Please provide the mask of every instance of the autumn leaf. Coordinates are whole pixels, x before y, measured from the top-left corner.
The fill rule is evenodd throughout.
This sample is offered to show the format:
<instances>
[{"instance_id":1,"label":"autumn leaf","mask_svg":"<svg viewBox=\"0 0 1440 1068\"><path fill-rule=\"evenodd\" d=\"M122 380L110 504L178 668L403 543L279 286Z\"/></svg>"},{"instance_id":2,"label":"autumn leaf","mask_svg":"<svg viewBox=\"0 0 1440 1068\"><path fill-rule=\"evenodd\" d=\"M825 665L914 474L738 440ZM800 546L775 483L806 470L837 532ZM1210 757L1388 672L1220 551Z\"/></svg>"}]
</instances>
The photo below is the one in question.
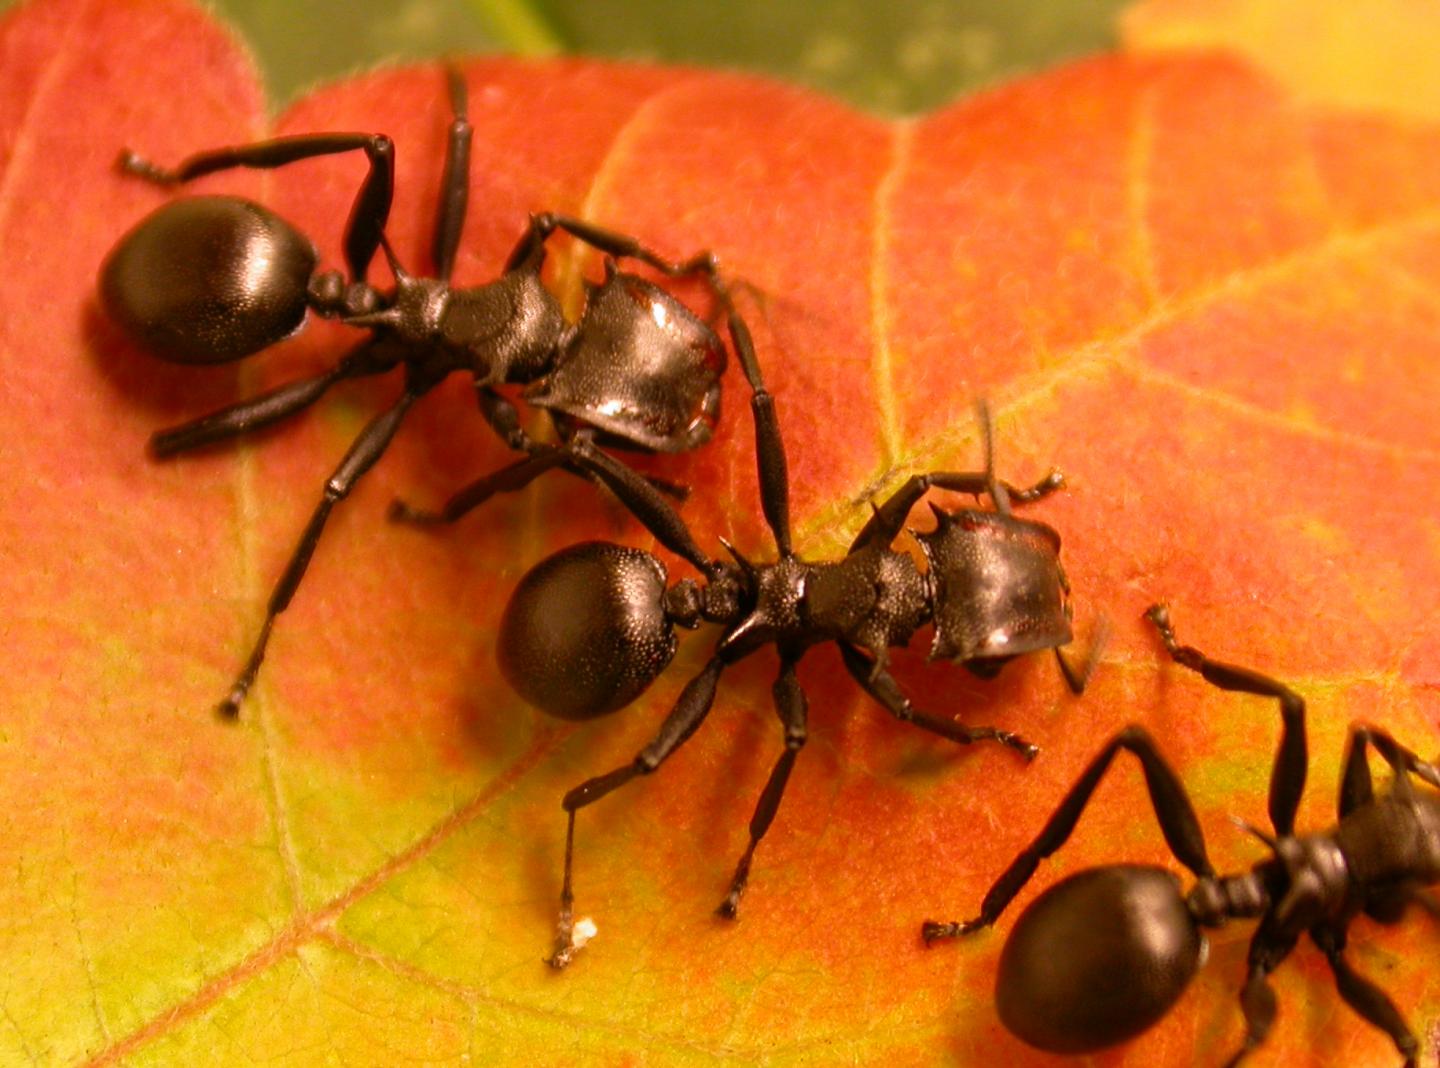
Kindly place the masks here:
<instances>
[{"instance_id":1,"label":"autumn leaf","mask_svg":"<svg viewBox=\"0 0 1440 1068\"><path fill-rule=\"evenodd\" d=\"M632 710L580 728L547 721L512 695L493 666L494 625L518 576L551 551L586 537L650 545L623 511L574 479L554 477L434 535L384 523L391 497L429 502L508 459L457 380L424 401L381 464L338 511L238 726L210 715L254 636L270 586L343 450L397 384L347 385L309 415L233 447L157 464L144 455L149 433L334 361L349 335L324 324L238 368L174 368L134 350L97 312L93 274L109 246L167 195L111 170L122 144L169 162L199 148L307 130L387 131L399 147L400 188L390 234L404 263L424 264L449 111L438 67L378 71L309 96L271 125L245 53L204 15L177 3L46 0L0 23L0 241L10 266L0 298L3 632L9 654L0 682L0 1062L45 1064L436 1063L579 1064L1045 1064L1000 1029L989 991L1004 931L925 951L919 921L967 915L1107 736L1129 720L1146 723L1185 774L1219 868L1237 871L1262 855L1229 817L1259 820L1279 722L1271 702L1220 693L1166 662L1139 613L1168 599L1183 641L1286 680L1310 698L1312 780L1301 826L1329 826L1346 724L1371 717L1430 755L1440 714L1440 437L1434 417L1440 309L1440 127L1302 102L1250 66L1218 53L1096 57L905 122L871 119L814 95L744 76L575 61L465 63L477 147L458 282L493 278L529 210L562 210L637 234L675 257L711 246L743 287L791 457L798 548L816 560L839 553L874 501L912 472L977 465L976 396L993 404L1002 473L1026 481L1059 464L1070 488L1033 510L1063 533L1082 646L1103 613L1115 631L1090 691L1076 700L1039 656L986 683L914 651L898 655L897 676L921 708L1021 731L1045 750L1029 768L995 746L961 750L892 721L845 680L833 648L806 657L811 734L735 925L713 918L781 738L770 704L770 653L727 671L711 721L656 774L582 813L576 891L600 934L564 975L544 968L559 888L564 790L632 759L706 655L714 634L684 635L678 661ZM723 536L757 557L772 551L759 513L743 379L732 369L720 433L702 452L640 462L695 489L684 515L709 549ZM1343 1005L1319 953L1302 945L1274 976L1282 1014L1256 1064L1393 1064L1394 1049ZM1106 1065L1221 1064L1238 1044L1247 923L1217 932L1203 976L1157 1030L1097 1060ZM1065 847L1019 900L1089 862L1169 862L1134 766L1121 762ZM1434 1063L1440 1004L1432 924L1415 915L1391 930L1357 920L1350 957L1393 996ZM314 236L331 264L363 164L333 158L195 184L259 199ZM569 249L553 280L573 309L596 259Z\"/></svg>"},{"instance_id":2,"label":"autumn leaf","mask_svg":"<svg viewBox=\"0 0 1440 1068\"><path fill-rule=\"evenodd\" d=\"M1433 121L1440 116L1440 84L1430 71L1440 39L1440 10L1425 0L1376 0L1372 4L1308 3L1304 0L1134 0L1118 21L1128 48L1151 51L1224 48L1256 63L1306 101L1381 111Z\"/></svg>"}]
</instances>

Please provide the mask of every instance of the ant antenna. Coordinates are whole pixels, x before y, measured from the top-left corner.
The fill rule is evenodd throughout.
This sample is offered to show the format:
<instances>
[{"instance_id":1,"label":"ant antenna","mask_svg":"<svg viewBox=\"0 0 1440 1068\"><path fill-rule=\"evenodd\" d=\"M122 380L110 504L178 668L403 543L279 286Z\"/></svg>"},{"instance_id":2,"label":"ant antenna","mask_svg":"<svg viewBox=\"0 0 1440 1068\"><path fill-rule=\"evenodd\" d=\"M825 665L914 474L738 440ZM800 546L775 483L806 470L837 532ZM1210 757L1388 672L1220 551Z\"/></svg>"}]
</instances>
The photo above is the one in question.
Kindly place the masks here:
<instances>
[{"instance_id":1,"label":"ant antenna","mask_svg":"<svg viewBox=\"0 0 1440 1068\"><path fill-rule=\"evenodd\" d=\"M1008 493L995 474L993 426L988 402L982 397L976 403L977 417L981 426L984 451L984 470L988 491L994 504L996 512L1003 515L1011 515L1011 507Z\"/></svg>"},{"instance_id":2,"label":"ant antenna","mask_svg":"<svg viewBox=\"0 0 1440 1068\"><path fill-rule=\"evenodd\" d=\"M1279 844L1277 839L1258 826L1238 817L1231 817L1233 823L1238 827L1259 840L1269 848L1274 855L1279 856Z\"/></svg>"},{"instance_id":3,"label":"ant antenna","mask_svg":"<svg viewBox=\"0 0 1440 1068\"><path fill-rule=\"evenodd\" d=\"M382 232L380 236L380 246L386 257L388 265L397 283L403 281L409 277L399 261L397 256L394 252L387 235Z\"/></svg>"}]
</instances>

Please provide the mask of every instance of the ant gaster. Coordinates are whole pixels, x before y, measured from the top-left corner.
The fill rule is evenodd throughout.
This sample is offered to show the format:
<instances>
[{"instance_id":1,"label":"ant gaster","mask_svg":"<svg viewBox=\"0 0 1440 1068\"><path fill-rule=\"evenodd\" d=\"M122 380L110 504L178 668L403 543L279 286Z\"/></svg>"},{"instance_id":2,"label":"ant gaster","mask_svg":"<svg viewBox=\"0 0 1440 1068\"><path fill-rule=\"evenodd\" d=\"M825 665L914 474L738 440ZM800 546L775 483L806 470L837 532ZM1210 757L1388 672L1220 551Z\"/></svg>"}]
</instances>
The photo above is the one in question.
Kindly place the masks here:
<instances>
[{"instance_id":1,"label":"ant gaster","mask_svg":"<svg viewBox=\"0 0 1440 1068\"><path fill-rule=\"evenodd\" d=\"M1059 564L1060 537L1051 527L1014 516L1009 505L1037 500L1064 484L1058 471L1022 490L1000 481L994 475L989 418L982 405L987 461L983 472L936 472L912 477L879 506L839 561L811 562L799 559L791 546L787 465L772 398L763 385L748 328L731 306L728 317L731 344L751 385L761 503L779 555L774 563L753 563L726 543L732 562L706 557L672 508L646 522L660 542L689 561L706 577L703 585L687 578L668 588L665 565L645 551L592 541L560 551L535 566L519 583L502 618L497 648L502 672L521 696L549 714L580 721L622 708L643 692L670 662L677 645L673 629L713 621L724 628L707 665L688 683L654 739L628 764L588 780L566 794L561 804L568 816L561 908L551 966L565 967L588 935L575 930L572 883L575 813L641 775L652 773L698 729L710 711L723 670L763 646L775 646L781 662L772 697L784 734L784 747L757 802L749 827L749 841L717 913L735 917L756 848L773 821L798 753L807 740L807 702L795 666L812 645L833 640L849 673L864 691L897 718L959 743L994 740L1031 759L1038 749L1008 730L970 726L914 708L886 669L888 647L903 645L926 622L936 624L932 655L956 661L987 678L1015 655L1053 647L1072 690L1081 692L1095 657L1077 672L1058 650L1072 640L1067 584ZM932 487L991 497L993 509L934 510L938 529L917 535L930 567L923 572L911 555L890 550L914 504Z\"/></svg>"},{"instance_id":2,"label":"ant gaster","mask_svg":"<svg viewBox=\"0 0 1440 1068\"><path fill-rule=\"evenodd\" d=\"M1378 728L1356 723L1350 729L1339 794L1337 825L1316 834L1296 835L1294 825L1308 766L1303 698L1280 682L1177 643L1166 606L1156 604L1147 611L1172 659L1221 689L1276 698L1282 714L1282 734L1271 772L1268 808L1273 835L1248 826L1273 855L1241 874L1217 875L1209 861L1202 831L1183 785L1145 729L1132 725L1111 739L1083 772L1032 844L1020 854L986 894L978 917L959 923L926 923L921 931L926 941L972 933L994 923L1043 860L1064 845L1114 756L1124 748L1139 758L1160 828L1172 853L1198 880L1186 893L1173 873L1157 867L1117 864L1080 870L1043 893L1026 908L1007 939L998 968L996 999L1000 1019L1017 1037L1038 1048L1061 1053L1086 1053L1124 1041L1152 1026L1169 1010L1205 959L1203 928L1220 926L1231 919L1258 918L1249 949L1247 977L1240 998L1247 1029L1243 1045L1227 1064L1235 1065L1266 1038L1278 1007L1267 978L1307 933L1329 962L1342 999L1371 1024L1389 1034L1410 1068L1416 1064L1418 1043L1388 995L1353 969L1344 956L1350 922L1361 912L1386 925L1397 922L1411 901L1435 906L1422 888L1440 881L1440 795L1413 790L1410 775L1440 788L1440 772ZM1395 772L1391 792L1376 797L1367 758L1372 745Z\"/></svg>"},{"instance_id":3,"label":"ant gaster","mask_svg":"<svg viewBox=\"0 0 1440 1068\"><path fill-rule=\"evenodd\" d=\"M560 230L613 257L637 260L671 277L702 276L717 287L715 259L707 252L673 263L630 238L560 214L534 214L497 280L469 289L449 284L467 208L471 136L462 77L448 71L452 110L429 278L410 275L399 265L384 234L393 194L394 144L384 135L345 133L294 136L195 154L170 171L126 151L119 166L129 173L170 187L230 167L276 168L299 160L360 150L370 164L346 225L344 243L348 277L337 271L316 272L317 254L308 239L269 209L235 196L191 197L160 207L121 239L100 270L100 294L107 313L150 353L175 362L205 364L236 360L274 344L301 329L308 311L371 333L329 370L153 435L151 453L162 459L244 434L292 416L319 399L337 381L403 369L403 394L363 429L334 473L270 596L265 619L249 657L218 709L233 717L256 678L276 616L287 608L301 581L332 509L383 454L413 403L454 371L472 375L482 416L522 459L465 487L435 513L415 511L396 501L391 517L420 523L453 521L496 493L518 490L555 467L604 483L632 511L642 515L664 505L656 489L682 496L684 489L643 477L597 448L596 441L671 453L708 441L717 415L726 351L713 331L670 294L607 261L605 282L589 288L583 316L572 326L540 279L549 237ZM522 429L517 409L496 387L505 383L528 384L524 398L554 415L563 440L558 446L536 442ZM368 267L383 249L396 283L385 292L366 281Z\"/></svg>"}]
</instances>

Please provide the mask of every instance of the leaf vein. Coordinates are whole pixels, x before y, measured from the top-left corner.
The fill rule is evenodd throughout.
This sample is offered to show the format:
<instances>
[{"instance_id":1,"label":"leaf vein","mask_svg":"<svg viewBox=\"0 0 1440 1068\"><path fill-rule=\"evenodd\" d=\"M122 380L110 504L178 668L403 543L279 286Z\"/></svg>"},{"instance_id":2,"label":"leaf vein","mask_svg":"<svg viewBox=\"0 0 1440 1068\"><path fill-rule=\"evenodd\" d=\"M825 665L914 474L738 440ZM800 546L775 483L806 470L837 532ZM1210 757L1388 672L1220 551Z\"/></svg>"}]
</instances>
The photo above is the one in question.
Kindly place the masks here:
<instances>
[{"instance_id":1,"label":"leaf vein","mask_svg":"<svg viewBox=\"0 0 1440 1068\"><path fill-rule=\"evenodd\" d=\"M17 201L13 192L35 140L32 135L39 121L36 116L41 110L41 104L57 89L63 93L70 80L63 74L66 62L78 53L72 45L76 38L88 24L89 5L79 11L65 28L63 37L57 48L51 53L52 61L48 63L15 128L14 147L4 174L0 176L0 234L5 233Z\"/></svg>"},{"instance_id":2,"label":"leaf vein","mask_svg":"<svg viewBox=\"0 0 1440 1068\"><path fill-rule=\"evenodd\" d=\"M1431 207L1356 230L1330 232L1318 241L1284 255L1228 274L1164 302L1124 330L1070 346L1053 354L1045 372L1017 381L1005 394L990 397L996 417L1034 404L1052 395L1061 383L1092 373L1102 365L1124 365L1138 376L1144 373L1158 381L1164 373L1145 369L1138 353L1142 340L1221 300L1254 295L1291 279L1320 263L1379 256L1384 246L1440 229L1440 207ZM834 541L843 519L884 489L912 473L933 469L961 445L977 438L973 425L968 421L944 427L898 455L854 491L796 525L796 544L811 548ZM1405 448L1343 431L1297 424L1232 396L1224 403L1286 429L1425 462L1440 459L1440 453Z\"/></svg>"},{"instance_id":3,"label":"leaf vein","mask_svg":"<svg viewBox=\"0 0 1440 1068\"><path fill-rule=\"evenodd\" d=\"M869 283L873 347L871 367L879 434L879 446L882 463L889 464L900 451L900 430L895 388L891 343L894 325L891 303L891 277L888 269L894 252L892 239L894 231L891 207L901 187L902 178L910 163L916 125L915 120L899 120L893 126L889 163L875 190L872 227L874 238L871 249L871 265Z\"/></svg>"},{"instance_id":4,"label":"leaf vein","mask_svg":"<svg viewBox=\"0 0 1440 1068\"><path fill-rule=\"evenodd\" d=\"M1157 95L1152 87L1142 93L1136 108L1126 149L1126 203L1131 236L1131 257L1148 305L1152 310L1160 301L1151 228L1149 216Z\"/></svg>"},{"instance_id":5,"label":"leaf vein","mask_svg":"<svg viewBox=\"0 0 1440 1068\"><path fill-rule=\"evenodd\" d=\"M112 1042L85 1063L90 1068L120 1063L130 1055L205 1011L242 983L259 974L306 943L322 936L350 906L368 895L396 875L407 870L480 818L493 802L506 793L557 748L573 729L562 727L541 731L529 748L504 773L496 776L487 786L403 850L334 898L310 911L301 913L279 934L203 984L187 998L171 1006L117 1042Z\"/></svg>"}]
</instances>

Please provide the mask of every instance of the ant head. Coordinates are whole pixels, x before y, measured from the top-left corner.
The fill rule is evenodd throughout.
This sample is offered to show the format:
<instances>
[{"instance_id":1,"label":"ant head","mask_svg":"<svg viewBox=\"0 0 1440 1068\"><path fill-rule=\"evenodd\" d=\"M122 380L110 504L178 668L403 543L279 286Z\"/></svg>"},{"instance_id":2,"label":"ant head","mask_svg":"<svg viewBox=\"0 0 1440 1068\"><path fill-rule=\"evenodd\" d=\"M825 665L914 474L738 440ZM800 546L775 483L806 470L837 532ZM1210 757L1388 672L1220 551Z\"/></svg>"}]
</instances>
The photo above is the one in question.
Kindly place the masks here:
<instances>
[{"instance_id":1,"label":"ant head","mask_svg":"<svg viewBox=\"0 0 1440 1068\"><path fill-rule=\"evenodd\" d=\"M151 213L121 239L100 269L99 294L107 314L151 354L176 362L199 364L226 362L246 356L278 342L301 328L307 308L307 288L318 256L308 240L281 218L260 205L236 197L212 196L175 200Z\"/></svg>"},{"instance_id":2,"label":"ant head","mask_svg":"<svg viewBox=\"0 0 1440 1068\"><path fill-rule=\"evenodd\" d=\"M931 505L938 522L935 531L915 534L928 561L935 602L935 634L930 657L963 663L981 677L989 677L1013 656L1068 644L1072 637L1064 577L1059 564L1059 536L1050 526L993 511L966 509L950 512Z\"/></svg>"},{"instance_id":3,"label":"ant head","mask_svg":"<svg viewBox=\"0 0 1440 1068\"><path fill-rule=\"evenodd\" d=\"M660 561L649 553L608 543L587 542L564 549L536 565L522 579L511 598L500 623L498 653L501 670L510 684L525 700L549 714L569 720L590 719L617 710L639 696L671 661L677 644L665 606L666 571Z\"/></svg>"},{"instance_id":4,"label":"ant head","mask_svg":"<svg viewBox=\"0 0 1440 1068\"><path fill-rule=\"evenodd\" d=\"M1080 871L1047 890L1029 905L1010 934L1000 959L996 995L998 1012L1005 1027L1028 1044L1047 1051L1072 1054L1097 1050L1133 1037L1154 1024L1172 1006L1204 960L1205 943L1186 906L1176 876L1161 868L1127 865L1112 865Z\"/></svg>"},{"instance_id":5,"label":"ant head","mask_svg":"<svg viewBox=\"0 0 1440 1068\"><path fill-rule=\"evenodd\" d=\"M707 575L708 584L702 592L702 615L705 620L730 625L735 623L754 605L758 590L758 573L753 564L722 537L721 542L734 560L733 564L722 561L714 561Z\"/></svg>"}]
</instances>

